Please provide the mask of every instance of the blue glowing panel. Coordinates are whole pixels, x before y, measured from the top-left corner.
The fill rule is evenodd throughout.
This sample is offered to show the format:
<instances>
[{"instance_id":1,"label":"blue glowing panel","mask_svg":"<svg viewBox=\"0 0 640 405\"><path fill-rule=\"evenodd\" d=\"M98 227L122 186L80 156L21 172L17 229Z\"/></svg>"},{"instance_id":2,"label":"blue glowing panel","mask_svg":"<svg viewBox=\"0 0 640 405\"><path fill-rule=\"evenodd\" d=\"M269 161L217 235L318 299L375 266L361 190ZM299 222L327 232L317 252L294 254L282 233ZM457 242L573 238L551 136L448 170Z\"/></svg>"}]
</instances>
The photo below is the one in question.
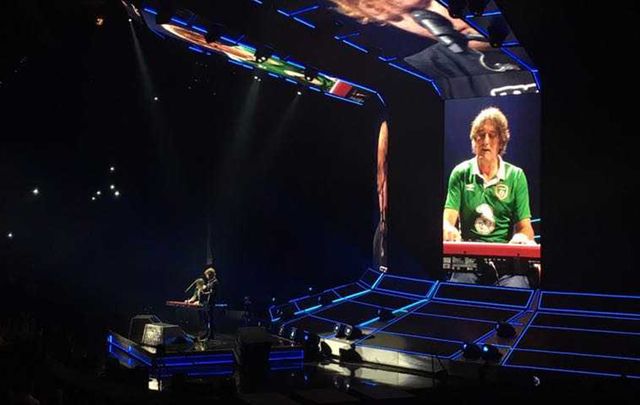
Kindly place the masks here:
<instances>
[{"instance_id":1,"label":"blue glowing panel","mask_svg":"<svg viewBox=\"0 0 640 405\"><path fill-rule=\"evenodd\" d=\"M426 297L431 288L435 282L424 279L406 277L390 275L386 275L377 286L378 289L409 294L418 297Z\"/></svg>"},{"instance_id":2,"label":"blue glowing panel","mask_svg":"<svg viewBox=\"0 0 640 405\"><path fill-rule=\"evenodd\" d=\"M540 303L540 309L581 312L586 311L612 314L640 316L640 296L607 295L601 294L572 293L564 292L542 292Z\"/></svg>"},{"instance_id":3,"label":"blue glowing panel","mask_svg":"<svg viewBox=\"0 0 640 405\"><path fill-rule=\"evenodd\" d=\"M413 303L417 300L413 299L409 299L405 297L391 295L373 291L369 293L359 297L353 299L354 302L362 303L372 305L378 307L383 307L392 310L398 309L404 307Z\"/></svg>"},{"instance_id":4,"label":"blue glowing panel","mask_svg":"<svg viewBox=\"0 0 640 405\"><path fill-rule=\"evenodd\" d=\"M640 334L627 332L606 331L561 327L552 327L531 325L517 345L515 349L569 353L598 356L613 356L621 358L635 358L640 361Z\"/></svg>"},{"instance_id":5,"label":"blue glowing panel","mask_svg":"<svg viewBox=\"0 0 640 405\"><path fill-rule=\"evenodd\" d=\"M640 377L640 361L631 359L586 356L577 354L567 354L561 353L524 351L516 350L508 359L505 366L510 367L515 367L534 370L540 370L554 372L572 373L584 375L604 376L621 377L619 376L636 377Z\"/></svg>"},{"instance_id":6,"label":"blue glowing panel","mask_svg":"<svg viewBox=\"0 0 640 405\"><path fill-rule=\"evenodd\" d=\"M349 301L345 301L336 306L318 311L313 314L325 319L350 325L357 325L361 323L372 319L377 316L377 307L360 304Z\"/></svg>"},{"instance_id":7,"label":"blue glowing panel","mask_svg":"<svg viewBox=\"0 0 640 405\"><path fill-rule=\"evenodd\" d=\"M431 301L415 311L415 313L438 315L473 319L496 322L509 320L521 311L503 308L496 308L483 306L455 304Z\"/></svg>"},{"instance_id":8,"label":"blue glowing panel","mask_svg":"<svg viewBox=\"0 0 640 405\"><path fill-rule=\"evenodd\" d=\"M579 314L538 313L533 323L534 326L541 326L561 328L610 331L614 332L631 333L635 333L640 334L640 319L636 318L610 317L598 316Z\"/></svg>"},{"instance_id":9,"label":"blue glowing panel","mask_svg":"<svg viewBox=\"0 0 640 405\"><path fill-rule=\"evenodd\" d=\"M493 322L464 319L460 319L449 317L440 317L424 315L417 315L412 313L402 319L383 329L383 332L403 333L417 336L465 342L466 341L474 341L493 330L495 325Z\"/></svg>"},{"instance_id":10,"label":"blue glowing panel","mask_svg":"<svg viewBox=\"0 0 640 405\"><path fill-rule=\"evenodd\" d=\"M483 304L497 306L502 306L526 309L530 303L533 294L533 290L495 287L472 285L457 283L441 283L433 299L438 299L450 301L457 301L461 303Z\"/></svg>"}]
</instances>

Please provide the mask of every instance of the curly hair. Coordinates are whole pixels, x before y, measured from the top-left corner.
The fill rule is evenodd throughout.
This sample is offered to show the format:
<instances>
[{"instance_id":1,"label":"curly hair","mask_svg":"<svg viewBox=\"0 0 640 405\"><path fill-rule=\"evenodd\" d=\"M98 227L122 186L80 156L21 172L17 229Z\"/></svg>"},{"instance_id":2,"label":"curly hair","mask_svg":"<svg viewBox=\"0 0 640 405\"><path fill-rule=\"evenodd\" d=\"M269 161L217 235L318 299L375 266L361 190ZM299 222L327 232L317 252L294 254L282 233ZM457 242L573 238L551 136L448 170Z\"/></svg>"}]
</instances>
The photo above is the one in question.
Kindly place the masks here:
<instances>
[{"instance_id":1,"label":"curly hair","mask_svg":"<svg viewBox=\"0 0 640 405\"><path fill-rule=\"evenodd\" d=\"M498 130L500 143L499 154L501 156L506 153L507 147L510 137L510 133L507 118L501 110L495 107L490 107L481 111L475 118L472 123L469 137L472 142L472 151L475 150L476 136L481 130L484 122L488 120L494 123Z\"/></svg>"}]
</instances>

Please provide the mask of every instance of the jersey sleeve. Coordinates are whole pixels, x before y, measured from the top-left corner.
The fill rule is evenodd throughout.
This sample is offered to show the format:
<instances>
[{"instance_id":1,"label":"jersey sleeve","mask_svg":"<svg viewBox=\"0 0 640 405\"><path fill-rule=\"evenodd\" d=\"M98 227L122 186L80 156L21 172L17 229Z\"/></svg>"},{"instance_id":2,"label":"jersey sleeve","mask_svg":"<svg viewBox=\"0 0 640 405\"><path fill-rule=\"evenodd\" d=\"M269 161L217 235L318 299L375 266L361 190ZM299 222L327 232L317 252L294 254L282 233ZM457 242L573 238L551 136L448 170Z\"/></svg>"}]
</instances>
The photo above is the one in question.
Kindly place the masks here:
<instances>
[{"instance_id":1,"label":"jersey sleeve","mask_svg":"<svg viewBox=\"0 0 640 405\"><path fill-rule=\"evenodd\" d=\"M450 176L448 184L447 195L444 207L445 208L453 209L457 211L460 211L463 182L462 175L462 171L457 166L452 172Z\"/></svg>"},{"instance_id":2,"label":"jersey sleeve","mask_svg":"<svg viewBox=\"0 0 640 405\"><path fill-rule=\"evenodd\" d=\"M517 177L515 185L515 218L516 222L526 219L531 217L529 197L528 188L528 183L524 171L520 170Z\"/></svg>"}]
</instances>

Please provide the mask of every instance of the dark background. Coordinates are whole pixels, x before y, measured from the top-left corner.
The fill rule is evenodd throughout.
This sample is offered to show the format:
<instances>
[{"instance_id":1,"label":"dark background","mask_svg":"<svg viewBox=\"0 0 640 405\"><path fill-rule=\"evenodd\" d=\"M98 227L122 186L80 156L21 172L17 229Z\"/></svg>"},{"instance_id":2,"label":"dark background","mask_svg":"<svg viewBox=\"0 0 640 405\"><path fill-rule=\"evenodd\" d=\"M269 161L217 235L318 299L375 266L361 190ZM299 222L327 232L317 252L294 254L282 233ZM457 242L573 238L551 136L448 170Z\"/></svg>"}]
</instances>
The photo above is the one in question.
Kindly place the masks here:
<instances>
[{"instance_id":1,"label":"dark background","mask_svg":"<svg viewBox=\"0 0 640 405\"><path fill-rule=\"evenodd\" d=\"M3 120L0 170L3 271L10 294L2 296L14 306L24 297L41 305L40 298L85 311L90 308L124 314L177 297L206 260L207 220L211 222L213 255L224 283L223 300L236 303L246 293L267 302L274 295L280 299L352 280L370 263L372 234L377 219L375 189L375 143L381 111L375 105L361 108L317 95L304 95L283 132L277 129L295 94L287 83L264 80L257 90L253 125L238 119L247 108L255 84L250 75L220 59L198 60L198 56L138 29L138 33L153 88L142 82L126 17L118 3L74 3L30 0L6 4L7 22L1 27L4 44L0 94ZM589 2L555 2L551 4L511 1L500 3L514 31L539 67L542 86L542 154L541 179L545 269L543 285L545 289L635 293L640 283L635 262L635 190L638 178L634 103L625 101L639 91L630 59L635 53L637 10L601 8ZM443 105L428 94L429 87L409 77L374 66L333 41L318 41L335 50L335 57L300 43L301 58L336 71L344 65L345 78L371 85L374 75L387 101L391 118L390 201L392 271L435 276L442 198L427 191L442 190L442 121ZM123 194L117 201L104 198L93 205L89 198L98 188L105 192L112 179ZM107 16L105 25L99 28L92 22L97 11ZM313 38L314 32L302 37L295 27L287 29L290 38ZM36 185L42 193L36 199L29 192ZM11 241L4 237L7 229L16 234ZM117 169L113 175L106 170L112 163ZM24 296L24 285L35 286ZM158 103L148 97L158 93Z\"/></svg>"}]
</instances>

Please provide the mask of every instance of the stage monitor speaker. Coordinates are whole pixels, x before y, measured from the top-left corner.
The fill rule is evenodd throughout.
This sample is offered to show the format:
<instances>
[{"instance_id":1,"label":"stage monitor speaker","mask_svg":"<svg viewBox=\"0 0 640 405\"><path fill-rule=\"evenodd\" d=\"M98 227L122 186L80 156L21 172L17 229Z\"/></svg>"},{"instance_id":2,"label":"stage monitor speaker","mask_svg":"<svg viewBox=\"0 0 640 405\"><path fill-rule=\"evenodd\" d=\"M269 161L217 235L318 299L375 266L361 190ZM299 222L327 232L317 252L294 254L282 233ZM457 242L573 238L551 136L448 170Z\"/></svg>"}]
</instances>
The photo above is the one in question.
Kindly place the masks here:
<instances>
[{"instance_id":1,"label":"stage monitor speaker","mask_svg":"<svg viewBox=\"0 0 640 405\"><path fill-rule=\"evenodd\" d=\"M157 316L148 314L146 315L137 315L130 319L129 333L128 338L135 342L140 343L142 342L145 326L150 323L160 323L161 321Z\"/></svg>"},{"instance_id":2,"label":"stage monitor speaker","mask_svg":"<svg viewBox=\"0 0 640 405\"><path fill-rule=\"evenodd\" d=\"M144 327L144 331L141 344L154 347L177 345L180 344L190 344L194 341L177 325L162 323L149 323Z\"/></svg>"},{"instance_id":3,"label":"stage monitor speaker","mask_svg":"<svg viewBox=\"0 0 640 405\"><path fill-rule=\"evenodd\" d=\"M235 345L234 352L235 357L238 364L243 367L257 368L267 368L271 348L273 341L273 337L262 327L243 327L238 329Z\"/></svg>"}]
</instances>

